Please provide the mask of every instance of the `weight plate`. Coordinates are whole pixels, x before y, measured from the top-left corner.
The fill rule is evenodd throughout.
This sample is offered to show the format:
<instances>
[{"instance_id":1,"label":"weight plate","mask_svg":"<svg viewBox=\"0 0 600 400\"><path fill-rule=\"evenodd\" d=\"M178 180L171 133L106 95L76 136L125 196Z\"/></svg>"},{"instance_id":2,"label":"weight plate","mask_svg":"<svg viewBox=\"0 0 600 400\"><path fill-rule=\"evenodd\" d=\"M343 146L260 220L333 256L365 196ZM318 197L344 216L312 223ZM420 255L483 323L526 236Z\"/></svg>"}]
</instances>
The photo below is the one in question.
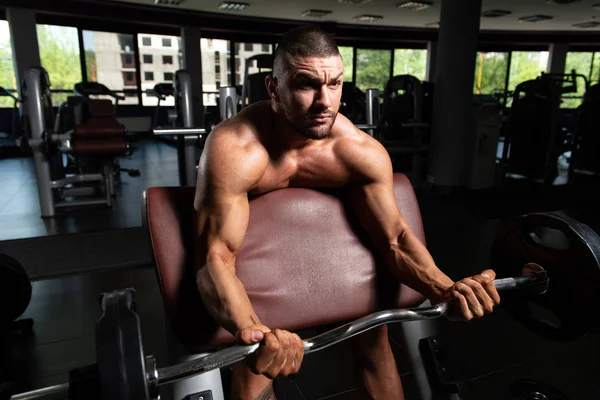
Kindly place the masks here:
<instances>
[{"instance_id":1,"label":"weight plate","mask_svg":"<svg viewBox=\"0 0 600 400\"><path fill-rule=\"evenodd\" d=\"M492 266L499 277L517 276L525 264L532 262L540 265L548 272L549 286L546 294L539 296L523 291L503 293L501 304L514 318L539 335L559 341L573 340L598 327L597 318L593 318L600 303L598 292L600 285L600 237L588 226L560 212L526 214L514 219L500 233L497 237L492 250Z\"/></svg>"},{"instance_id":2,"label":"weight plate","mask_svg":"<svg viewBox=\"0 0 600 400\"><path fill-rule=\"evenodd\" d=\"M4 305L0 309L0 325L4 326L12 322L22 315L27 308L31 299L32 291L31 283L24 269L20 263L13 258L5 254L0 254L0 304Z\"/></svg>"}]
</instances>

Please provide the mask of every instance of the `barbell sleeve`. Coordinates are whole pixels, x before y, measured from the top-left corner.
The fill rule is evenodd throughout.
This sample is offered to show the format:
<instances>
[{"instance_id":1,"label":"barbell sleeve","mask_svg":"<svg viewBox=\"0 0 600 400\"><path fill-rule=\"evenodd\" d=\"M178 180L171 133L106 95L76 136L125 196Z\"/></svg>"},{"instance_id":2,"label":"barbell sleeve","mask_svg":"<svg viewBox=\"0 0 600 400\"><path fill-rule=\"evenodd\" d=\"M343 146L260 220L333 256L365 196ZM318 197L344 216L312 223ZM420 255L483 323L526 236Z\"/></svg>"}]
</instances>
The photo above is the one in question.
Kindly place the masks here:
<instances>
[{"instance_id":1,"label":"barbell sleeve","mask_svg":"<svg viewBox=\"0 0 600 400\"><path fill-rule=\"evenodd\" d=\"M420 320L434 319L448 314L452 305L452 300L448 300L429 307L391 310L376 312L309 339L303 341L305 354L307 354L321 350L378 326L389 323L406 322ZM169 367L158 369L157 374L156 384L161 385L170 383L201 373L231 365L244 360L255 352L259 348L258 344L251 345L235 345L200 358ZM521 277L497 279L493 282L498 291L520 289L547 280L546 273L539 266L540 270Z\"/></svg>"}]
</instances>

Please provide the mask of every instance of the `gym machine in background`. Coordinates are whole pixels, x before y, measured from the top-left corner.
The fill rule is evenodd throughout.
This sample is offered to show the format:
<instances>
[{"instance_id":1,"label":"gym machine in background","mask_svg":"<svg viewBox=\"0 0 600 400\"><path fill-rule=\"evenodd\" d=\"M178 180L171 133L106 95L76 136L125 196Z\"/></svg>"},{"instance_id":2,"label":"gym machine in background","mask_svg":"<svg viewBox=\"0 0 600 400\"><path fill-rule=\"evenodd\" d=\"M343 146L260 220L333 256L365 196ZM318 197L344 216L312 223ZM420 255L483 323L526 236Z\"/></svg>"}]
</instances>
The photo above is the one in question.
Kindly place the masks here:
<instances>
[{"instance_id":1,"label":"gym machine in background","mask_svg":"<svg viewBox=\"0 0 600 400\"><path fill-rule=\"evenodd\" d=\"M391 78L386 84L383 96L383 110L379 130L379 139L389 153L395 167L395 171L411 170L406 175L409 175L414 186L419 187L423 175L422 171L423 161L429 152L430 113L432 98L432 85L425 85L416 77L409 75L399 75ZM410 168L406 167L410 161Z\"/></svg>"},{"instance_id":2,"label":"gym machine in background","mask_svg":"<svg viewBox=\"0 0 600 400\"><path fill-rule=\"evenodd\" d=\"M559 174L557 163L560 155L571 149L572 141L564 130L560 118L561 95L577 92L578 79L583 79L586 90L588 86L587 78L574 72L570 74L547 74L543 73L536 79L520 83L515 89L510 114L506 126L502 157L500 165L502 181L509 178L547 185L552 185Z\"/></svg>"},{"instance_id":3,"label":"gym machine in background","mask_svg":"<svg viewBox=\"0 0 600 400\"><path fill-rule=\"evenodd\" d=\"M25 149L21 148L17 142L21 133L24 128L21 124L20 111L19 107L20 99L15 95L16 91L11 90L0 87L0 97L10 98L13 102L13 106L11 112L11 117L0 121L0 158L5 157L28 155ZM1 131L5 128L4 132Z\"/></svg>"},{"instance_id":4,"label":"gym machine in background","mask_svg":"<svg viewBox=\"0 0 600 400\"><path fill-rule=\"evenodd\" d=\"M169 96L175 98L174 83L158 83L151 89L146 90L146 94L156 97L158 99L153 120L153 128L160 128L160 121L165 120L161 116L161 102L166 101ZM176 127L178 115L175 107L168 107L166 110L166 119L168 124L167 127Z\"/></svg>"},{"instance_id":5,"label":"gym machine in background","mask_svg":"<svg viewBox=\"0 0 600 400\"><path fill-rule=\"evenodd\" d=\"M175 78L173 84L173 95L175 98L175 103L176 127L170 128L164 128L152 129L155 136L175 136L177 144L177 150L179 186L192 186L196 184L197 170L196 149L199 144L202 147L208 131L204 128L195 127L195 119L194 121L191 74L186 70L178 70L175 74Z\"/></svg>"},{"instance_id":6,"label":"gym machine in background","mask_svg":"<svg viewBox=\"0 0 600 400\"><path fill-rule=\"evenodd\" d=\"M600 84L590 86L585 93L582 104L576 109L575 128L573 138L573 145L571 153L571 161L569 167L569 182L576 184L585 181L597 185L600 175L600 135L597 133L600 126Z\"/></svg>"},{"instance_id":7,"label":"gym machine in background","mask_svg":"<svg viewBox=\"0 0 600 400\"><path fill-rule=\"evenodd\" d=\"M49 76L43 67L32 67L26 71L22 89L24 100L24 114L29 126L29 135L20 139L33 151L41 213L41 217L52 217L56 215L56 208L89 205L102 205L111 206L115 183L114 179L116 157L130 154L131 148L125 137L127 129L116 121L111 100L89 100L89 118L83 123L73 120L73 129L62 132L59 128L60 115L54 121ZM76 171L67 170L63 164L63 153L83 158L86 163L76 164Z\"/></svg>"}]
</instances>

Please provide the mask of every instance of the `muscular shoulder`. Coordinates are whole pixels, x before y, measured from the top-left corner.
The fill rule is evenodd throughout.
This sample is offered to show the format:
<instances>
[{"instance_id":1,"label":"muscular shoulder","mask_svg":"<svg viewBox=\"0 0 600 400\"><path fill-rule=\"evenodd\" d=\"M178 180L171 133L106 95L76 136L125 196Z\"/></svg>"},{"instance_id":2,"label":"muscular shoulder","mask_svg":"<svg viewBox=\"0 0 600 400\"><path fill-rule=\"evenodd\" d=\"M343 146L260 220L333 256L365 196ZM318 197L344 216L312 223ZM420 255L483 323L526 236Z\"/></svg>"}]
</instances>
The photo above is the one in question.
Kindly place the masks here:
<instances>
[{"instance_id":1,"label":"muscular shoulder","mask_svg":"<svg viewBox=\"0 0 600 400\"><path fill-rule=\"evenodd\" d=\"M256 133L256 126L242 115L239 117L233 118L220 124L212 131L207 139L199 164L197 185L200 191L213 190L224 190L230 193L243 193L249 191L262 177L268 165L269 159L267 151L258 139Z\"/></svg>"},{"instance_id":2,"label":"muscular shoulder","mask_svg":"<svg viewBox=\"0 0 600 400\"><path fill-rule=\"evenodd\" d=\"M352 180L356 182L370 182L383 181L392 176L392 170L391 161L387 152L380 142L358 129L350 123L345 129L347 133L337 138L334 148L336 156L351 172Z\"/></svg>"}]
</instances>

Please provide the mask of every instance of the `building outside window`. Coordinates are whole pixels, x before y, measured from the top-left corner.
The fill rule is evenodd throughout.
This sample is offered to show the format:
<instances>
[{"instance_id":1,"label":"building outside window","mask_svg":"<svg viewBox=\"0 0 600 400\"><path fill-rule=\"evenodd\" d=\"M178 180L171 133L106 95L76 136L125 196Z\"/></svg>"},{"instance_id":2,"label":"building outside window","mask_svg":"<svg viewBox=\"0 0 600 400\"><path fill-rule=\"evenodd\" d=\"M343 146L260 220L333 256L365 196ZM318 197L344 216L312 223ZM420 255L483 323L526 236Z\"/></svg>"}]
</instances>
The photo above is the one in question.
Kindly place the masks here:
<instances>
[{"instance_id":1,"label":"building outside window","mask_svg":"<svg viewBox=\"0 0 600 400\"><path fill-rule=\"evenodd\" d=\"M141 72L144 77L146 72L152 73L153 79L149 80L144 79L141 84L142 96L142 104L146 106L152 106L157 104L158 100L155 96L146 94L146 91L153 88L156 83L169 83L173 81L174 77L174 72L182 68L182 58L181 41L179 37L175 36L171 36L150 34L140 34L137 40L142 41L146 36L153 45L143 48L143 55L139 55L144 62L140 63ZM174 98L170 95L165 101L161 101L161 106L174 106ZM166 46L167 42L170 46Z\"/></svg>"},{"instance_id":2,"label":"building outside window","mask_svg":"<svg viewBox=\"0 0 600 400\"><path fill-rule=\"evenodd\" d=\"M83 38L83 45L85 52L85 57L87 76L88 81L95 81L101 83L110 89L122 94L124 90L134 90L134 93L128 93L125 100L119 101L119 104L138 105L138 98L135 92L137 89L137 74L134 56L134 36L131 34L125 34L112 32L96 31L89 31L85 30L82 32Z\"/></svg>"}]
</instances>

